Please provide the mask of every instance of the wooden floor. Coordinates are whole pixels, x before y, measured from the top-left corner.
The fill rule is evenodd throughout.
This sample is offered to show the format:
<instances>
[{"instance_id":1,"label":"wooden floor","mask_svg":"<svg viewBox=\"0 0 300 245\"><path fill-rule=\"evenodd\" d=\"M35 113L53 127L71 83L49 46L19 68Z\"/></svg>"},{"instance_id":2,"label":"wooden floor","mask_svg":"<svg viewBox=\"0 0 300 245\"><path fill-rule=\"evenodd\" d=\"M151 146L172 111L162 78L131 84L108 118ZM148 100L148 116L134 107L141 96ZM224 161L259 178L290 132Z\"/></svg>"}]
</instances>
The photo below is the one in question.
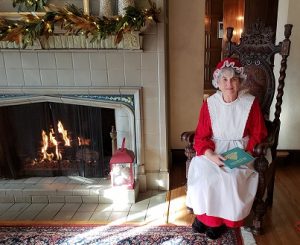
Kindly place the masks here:
<instances>
[{"instance_id":1,"label":"wooden floor","mask_svg":"<svg viewBox=\"0 0 300 245\"><path fill-rule=\"evenodd\" d=\"M278 165L276 176L275 188L273 206L268 212L265 218L264 228L264 235L256 236L255 238L258 245L281 245L279 244L288 245L300 244L300 161L294 161L286 159L283 159ZM181 225L188 225L192 224L194 217L193 215L188 213L185 206L185 196L186 192L185 185L185 168L184 164L173 164L171 171L171 190L169 193L170 203L168 217L168 222L172 224Z\"/></svg>"}]
</instances>

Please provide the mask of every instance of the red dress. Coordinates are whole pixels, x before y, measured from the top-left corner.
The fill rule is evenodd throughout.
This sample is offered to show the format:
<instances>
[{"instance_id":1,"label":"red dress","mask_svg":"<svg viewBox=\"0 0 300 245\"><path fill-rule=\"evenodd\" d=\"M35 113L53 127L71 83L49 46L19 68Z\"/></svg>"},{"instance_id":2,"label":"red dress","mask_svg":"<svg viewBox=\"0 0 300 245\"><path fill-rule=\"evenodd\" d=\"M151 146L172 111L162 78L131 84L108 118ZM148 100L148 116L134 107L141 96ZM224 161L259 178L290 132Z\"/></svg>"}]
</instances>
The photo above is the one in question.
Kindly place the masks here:
<instances>
[{"instance_id":1,"label":"red dress","mask_svg":"<svg viewBox=\"0 0 300 245\"><path fill-rule=\"evenodd\" d=\"M267 135L267 131L264 123L264 119L257 99L256 98L253 102L247 121L244 132L244 136L248 136L249 140L246 149L249 152L253 153L253 149L255 145L263 140ZM210 117L208 107L207 101L205 101L202 106L201 109L197 127L196 129L194 141L195 142L194 146L197 156L204 154L207 149L215 150L214 142L211 140L212 136L212 129ZM239 221L232 221L217 217L211 216L205 214L197 215L197 218L203 223L208 226L212 227L216 227L224 224L229 227L239 227L243 224L243 220Z\"/></svg>"}]
</instances>

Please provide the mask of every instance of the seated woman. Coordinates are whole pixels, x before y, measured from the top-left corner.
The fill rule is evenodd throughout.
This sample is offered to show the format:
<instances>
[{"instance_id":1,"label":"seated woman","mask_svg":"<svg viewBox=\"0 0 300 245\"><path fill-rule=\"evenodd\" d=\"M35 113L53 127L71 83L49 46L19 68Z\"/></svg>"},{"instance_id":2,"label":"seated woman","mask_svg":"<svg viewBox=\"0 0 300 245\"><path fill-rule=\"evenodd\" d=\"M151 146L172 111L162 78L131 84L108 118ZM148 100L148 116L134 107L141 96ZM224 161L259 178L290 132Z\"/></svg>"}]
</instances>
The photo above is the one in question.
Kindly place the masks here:
<instances>
[{"instance_id":1,"label":"seated woman","mask_svg":"<svg viewBox=\"0 0 300 245\"><path fill-rule=\"evenodd\" d=\"M242 226L244 218L249 214L255 197L258 183L258 174L250 163L237 168L231 169L225 167L223 161L225 159L221 154L235 147L239 147L252 154L254 146L265 138L267 134L263 116L261 112L258 100L253 96L244 91L240 91L241 84L245 81L246 77L244 70L240 63L237 59L230 58L226 58L219 63L213 75L213 85L219 90L205 101L201 108L198 124L195 134L194 143L194 147L196 151L196 155L191 162L188 173L187 194L186 205L191 208L196 216L192 226L194 232L206 233L209 238L216 239L225 231L226 227L234 228Z\"/></svg>"}]
</instances>

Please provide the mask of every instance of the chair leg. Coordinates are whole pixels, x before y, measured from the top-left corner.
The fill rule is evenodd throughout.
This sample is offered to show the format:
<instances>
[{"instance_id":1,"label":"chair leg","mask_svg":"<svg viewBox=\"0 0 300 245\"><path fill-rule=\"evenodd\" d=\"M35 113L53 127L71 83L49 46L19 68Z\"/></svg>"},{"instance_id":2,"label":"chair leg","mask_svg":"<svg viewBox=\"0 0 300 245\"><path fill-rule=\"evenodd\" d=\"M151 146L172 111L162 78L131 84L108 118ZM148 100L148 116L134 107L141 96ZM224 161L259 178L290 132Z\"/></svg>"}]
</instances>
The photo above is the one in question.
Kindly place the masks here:
<instances>
[{"instance_id":1,"label":"chair leg","mask_svg":"<svg viewBox=\"0 0 300 245\"><path fill-rule=\"evenodd\" d=\"M262 231L261 232L262 228L262 220L256 219L256 217L253 221L253 226L252 233L255 235L260 235Z\"/></svg>"},{"instance_id":2,"label":"chair leg","mask_svg":"<svg viewBox=\"0 0 300 245\"><path fill-rule=\"evenodd\" d=\"M256 203L254 210L253 208L254 213L253 224L253 232L255 235L259 235L262 234L263 220L263 216L265 215L266 211L266 206L264 202L262 201L258 202L260 203Z\"/></svg>"}]
</instances>

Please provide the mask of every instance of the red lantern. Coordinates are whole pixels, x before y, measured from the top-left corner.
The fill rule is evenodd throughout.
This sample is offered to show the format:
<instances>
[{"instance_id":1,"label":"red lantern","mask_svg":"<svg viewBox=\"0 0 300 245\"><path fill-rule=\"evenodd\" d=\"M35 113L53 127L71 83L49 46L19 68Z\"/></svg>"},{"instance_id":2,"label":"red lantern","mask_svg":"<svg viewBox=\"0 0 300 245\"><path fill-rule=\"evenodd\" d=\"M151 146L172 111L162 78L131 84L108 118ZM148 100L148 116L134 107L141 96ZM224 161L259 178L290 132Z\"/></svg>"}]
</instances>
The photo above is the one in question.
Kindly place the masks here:
<instances>
[{"instance_id":1,"label":"red lantern","mask_svg":"<svg viewBox=\"0 0 300 245\"><path fill-rule=\"evenodd\" d=\"M129 189L133 189L134 187L133 166L133 164L135 156L133 152L134 151L128 150L125 146L125 138L123 138L122 147L115 152L112 157L110 161L111 177L112 186L125 186L129 188Z\"/></svg>"}]
</instances>

